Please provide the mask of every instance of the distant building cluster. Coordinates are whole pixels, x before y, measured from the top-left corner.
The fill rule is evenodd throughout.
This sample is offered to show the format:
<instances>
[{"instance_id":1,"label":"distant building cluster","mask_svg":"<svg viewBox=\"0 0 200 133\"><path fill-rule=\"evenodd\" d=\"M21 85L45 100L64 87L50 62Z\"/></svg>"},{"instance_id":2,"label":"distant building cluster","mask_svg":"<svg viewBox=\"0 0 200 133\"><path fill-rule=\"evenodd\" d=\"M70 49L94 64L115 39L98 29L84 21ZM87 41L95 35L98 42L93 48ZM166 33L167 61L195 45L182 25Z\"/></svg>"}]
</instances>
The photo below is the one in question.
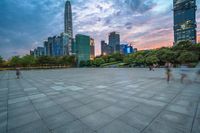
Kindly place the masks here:
<instances>
[{"instance_id":1,"label":"distant building cluster","mask_svg":"<svg viewBox=\"0 0 200 133\"><path fill-rule=\"evenodd\" d=\"M95 41L90 36L78 34L73 39L73 28L72 13L71 4L69 0L67 0L65 5L64 26L64 33L61 33L60 36L48 37L48 39L44 42L44 46L42 47L38 47L30 52L30 54L36 56L34 57L47 56L54 56L56 57L70 55L75 55L77 60L78 64L82 61L94 60L95 56ZM176 44L181 41L189 40L195 43L197 38L196 35L196 11L197 9L196 4L196 0L174 0L174 43ZM101 41L101 55L109 55L114 53L118 53L125 54L125 55L133 53L137 51L138 50L131 45L129 44L121 44L120 41L120 34L117 32L111 32L108 37L108 43L104 40Z\"/></svg>"},{"instance_id":2,"label":"distant building cluster","mask_svg":"<svg viewBox=\"0 0 200 133\"><path fill-rule=\"evenodd\" d=\"M120 34L116 32L112 32L109 34L108 41L110 42L106 43L105 40L102 40L101 43L101 55L109 55L115 53L127 54L129 54L133 53L137 51L137 49L133 48L134 47L128 44L120 44Z\"/></svg>"},{"instance_id":3,"label":"distant building cluster","mask_svg":"<svg viewBox=\"0 0 200 133\"><path fill-rule=\"evenodd\" d=\"M71 55L75 55L78 63L80 63L80 61L86 61L91 60L95 58L95 43L94 39L90 38L89 36L78 34L73 39L73 28L72 13L71 4L69 0L67 0L65 6L64 25L64 33L61 33L60 36L48 37L49 38L45 41L44 42L43 47L38 47L33 50L30 51L30 54L36 57L45 56L50 56L57 57Z\"/></svg>"}]
</instances>

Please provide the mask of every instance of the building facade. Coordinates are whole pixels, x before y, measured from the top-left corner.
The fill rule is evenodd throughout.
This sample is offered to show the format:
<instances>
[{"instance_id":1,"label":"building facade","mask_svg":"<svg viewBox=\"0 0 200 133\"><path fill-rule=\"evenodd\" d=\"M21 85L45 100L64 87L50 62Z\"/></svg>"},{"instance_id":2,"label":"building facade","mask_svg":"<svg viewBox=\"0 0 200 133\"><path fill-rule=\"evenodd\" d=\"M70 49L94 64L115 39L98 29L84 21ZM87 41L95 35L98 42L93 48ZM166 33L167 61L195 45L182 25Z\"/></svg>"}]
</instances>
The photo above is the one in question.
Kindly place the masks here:
<instances>
[{"instance_id":1,"label":"building facade","mask_svg":"<svg viewBox=\"0 0 200 133\"><path fill-rule=\"evenodd\" d=\"M197 38L196 28L196 11L197 9L196 4L196 0L175 0L173 1L174 11L174 43L176 44L181 41L185 41L188 40L194 43L196 43Z\"/></svg>"},{"instance_id":2,"label":"building facade","mask_svg":"<svg viewBox=\"0 0 200 133\"><path fill-rule=\"evenodd\" d=\"M72 17L72 13L71 2L68 0L67 0L65 4L65 8L64 23L64 32L69 35L70 38L73 38L73 26Z\"/></svg>"},{"instance_id":3,"label":"building facade","mask_svg":"<svg viewBox=\"0 0 200 133\"><path fill-rule=\"evenodd\" d=\"M45 54L45 52L44 47L36 47L38 48L34 49L35 50L31 52L33 53L31 53L34 57L38 57L46 55Z\"/></svg>"},{"instance_id":4,"label":"building facade","mask_svg":"<svg viewBox=\"0 0 200 133\"><path fill-rule=\"evenodd\" d=\"M72 49L68 47L72 47L69 45L70 41L68 34L63 33L62 32L60 36L49 37L47 41L44 41L44 50L45 56L62 56L69 55L70 53L69 49Z\"/></svg>"},{"instance_id":5,"label":"building facade","mask_svg":"<svg viewBox=\"0 0 200 133\"><path fill-rule=\"evenodd\" d=\"M90 47L90 37L85 35L77 34L75 38L75 48L77 61L78 65L79 65L81 61L86 61L90 60L90 50L91 52Z\"/></svg>"},{"instance_id":6,"label":"building facade","mask_svg":"<svg viewBox=\"0 0 200 133\"><path fill-rule=\"evenodd\" d=\"M120 34L116 32L111 32L109 35L109 44L108 44L111 48L112 46L112 53L120 52Z\"/></svg>"},{"instance_id":7,"label":"building facade","mask_svg":"<svg viewBox=\"0 0 200 133\"><path fill-rule=\"evenodd\" d=\"M95 42L93 38L90 38L90 60L94 60L95 56Z\"/></svg>"},{"instance_id":8,"label":"building facade","mask_svg":"<svg viewBox=\"0 0 200 133\"><path fill-rule=\"evenodd\" d=\"M134 49L131 45L127 44L121 44L120 47L120 53L125 55L134 53L135 52Z\"/></svg>"},{"instance_id":9,"label":"building facade","mask_svg":"<svg viewBox=\"0 0 200 133\"><path fill-rule=\"evenodd\" d=\"M103 40L101 42L101 55L109 55L113 53L113 48L109 45Z\"/></svg>"}]
</instances>

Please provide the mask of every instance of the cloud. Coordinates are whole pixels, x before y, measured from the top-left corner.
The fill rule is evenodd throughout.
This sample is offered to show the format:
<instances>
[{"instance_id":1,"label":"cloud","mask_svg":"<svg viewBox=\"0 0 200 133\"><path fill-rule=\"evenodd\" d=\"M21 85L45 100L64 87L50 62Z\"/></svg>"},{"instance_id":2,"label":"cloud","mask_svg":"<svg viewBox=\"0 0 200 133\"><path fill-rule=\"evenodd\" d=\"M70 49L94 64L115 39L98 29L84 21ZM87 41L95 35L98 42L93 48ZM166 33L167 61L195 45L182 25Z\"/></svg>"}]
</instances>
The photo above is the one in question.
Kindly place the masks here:
<instances>
[{"instance_id":1,"label":"cloud","mask_svg":"<svg viewBox=\"0 0 200 133\"><path fill-rule=\"evenodd\" d=\"M100 53L100 40L107 40L108 33L112 31L116 31L120 32L122 42L134 42L135 46L141 49L145 49L172 45L173 41L173 22L172 1L154 0L83 0L72 0L74 34L80 33L89 35L95 39L97 55ZM44 40L48 38L48 36L58 35L64 31L64 10L65 0L1 0L0 3L1 8L0 13L0 52L3 57L7 58L16 54L25 54L29 53L29 50L42 45ZM198 9L197 14L197 18L198 26L200 25L200 14ZM197 2L199 7L200 2ZM198 35L200 31L198 28Z\"/></svg>"}]
</instances>

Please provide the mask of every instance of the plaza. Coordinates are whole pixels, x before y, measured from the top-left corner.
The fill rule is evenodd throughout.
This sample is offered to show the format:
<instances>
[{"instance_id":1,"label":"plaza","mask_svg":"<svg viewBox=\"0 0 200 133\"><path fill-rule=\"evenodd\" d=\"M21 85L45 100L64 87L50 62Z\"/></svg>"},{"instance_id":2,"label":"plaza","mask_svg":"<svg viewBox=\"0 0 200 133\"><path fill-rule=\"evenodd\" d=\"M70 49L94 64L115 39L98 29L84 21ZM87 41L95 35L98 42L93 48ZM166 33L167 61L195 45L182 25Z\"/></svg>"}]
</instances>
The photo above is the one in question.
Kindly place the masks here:
<instances>
[{"instance_id":1,"label":"plaza","mask_svg":"<svg viewBox=\"0 0 200 133\"><path fill-rule=\"evenodd\" d=\"M168 84L165 79L165 69L157 69L154 71L148 71L148 69L136 68L95 68L84 68L80 69L72 68L71 69L49 70L38 70L22 71L22 79L16 79L15 71L4 71L0 72L0 133L200 133L200 83L187 83L181 84L177 73L174 74L175 79Z\"/></svg>"}]
</instances>

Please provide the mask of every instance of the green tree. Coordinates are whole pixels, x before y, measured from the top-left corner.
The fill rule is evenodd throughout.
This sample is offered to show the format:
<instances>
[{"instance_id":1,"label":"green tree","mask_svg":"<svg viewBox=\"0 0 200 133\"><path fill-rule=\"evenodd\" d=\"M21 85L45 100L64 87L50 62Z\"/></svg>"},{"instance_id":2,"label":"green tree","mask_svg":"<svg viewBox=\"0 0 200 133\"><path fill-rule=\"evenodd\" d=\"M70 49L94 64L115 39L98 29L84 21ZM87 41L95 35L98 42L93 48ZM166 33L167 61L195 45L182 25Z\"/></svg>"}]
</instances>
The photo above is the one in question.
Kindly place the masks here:
<instances>
[{"instance_id":1,"label":"green tree","mask_svg":"<svg viewBox=\"0 0 200 133\"><path fill-rule=\"evenodd\" d=\"M146 59L146 63L149 65L157 64L159 61L159 60L156 55L151 55L153 56L148 56Z\"/></svg>"},{"instance_id":2,"label":"green tree","mask_svg":"<svg viewBox=\"0 0 200 133\"><path fill-rule=\"evenodd\" d=\"M128 65L133 64L134 60L132 57L126 56L128 57L124 57L123 62L127 64Z\"/></svg>"},{"instance_id":3,"label":"green tree","mask_svg":"<svg viewBox=\"0 0 200 133\"><path fill-rule=\"evenodd\" d=\"M30 55L25 55L27 56L23 56L21 59L21 65L25 67L29 66L28 67L35 65L36 61L35 57Z\"/></svg>"},{"instance_id":4,"label":"green tree","mask_svg":"<svg viewBox=\"0 0 200 133\"><path fill-rule=\"evenodd\" d=\"M42 57L38 57L37 60L37 64L40 65L56 65L57 63L57 59L54 57L44 56L40 56Z\"/></svg>"},{"instance_id":5,"label":"green tree","mask_svg":"<svg viewBox=\"0 0 200 133\"><path fill-rule=\"evenodd\" d=\"M112 54L110 58L114 58L116 62L117 61L123 61L124 56L120 53L115 53L113 54Z\"/></svg>"},{"instance_id":6,"label":"green tree","mask_svg":"<svg viewBox=\"0 0 200 133\"><path fill-rule=\"evenodd\" d=\"M86 61L80 61L79 67L80 66L81 67L85 67L86 65Z\"/></svg>"},{"instance_id":7,"label":"green tree","mask_svg":"<svg viewBox=\"0 0 200 133\"><path fill-rule=\"evenodd\" d=\"M0 55L0 66L3 66L4 61L2 57Z\"/></svg>"},{"instance_id":8,"label":"green tree","mask_svg":"<svg viewBox=\"0 0 200 133\"><path fill-rule=\"evenodd\" d=\"M16 56L12 57L10 61L10 65L14 67L20 67L21 65L22 60L21 59L19 56Z\"/></svg>"},{"instance_id":9,"label":"green tree","mask_svg":"<svg viewBox=\"0 0 200 133\"><path fill-rule=\"evenodd\" d=\"M192 63L197 62L199 57L198 56L198 55L191 52L185 51L187 52L180 53L182 54L178 57L178 61L183 64L186 63Z\"/></svg>"},{"instance_id":10,"label":"green tree","mask_svg":"<svg viewBox=\"0 0 200 133\"><path fill-rule=\"evenodd\" d=\"M96 58L94 61L94 65L98 67L99 67L106 62L102 59L104 58Z\"/></svg>"}]
</instances>

